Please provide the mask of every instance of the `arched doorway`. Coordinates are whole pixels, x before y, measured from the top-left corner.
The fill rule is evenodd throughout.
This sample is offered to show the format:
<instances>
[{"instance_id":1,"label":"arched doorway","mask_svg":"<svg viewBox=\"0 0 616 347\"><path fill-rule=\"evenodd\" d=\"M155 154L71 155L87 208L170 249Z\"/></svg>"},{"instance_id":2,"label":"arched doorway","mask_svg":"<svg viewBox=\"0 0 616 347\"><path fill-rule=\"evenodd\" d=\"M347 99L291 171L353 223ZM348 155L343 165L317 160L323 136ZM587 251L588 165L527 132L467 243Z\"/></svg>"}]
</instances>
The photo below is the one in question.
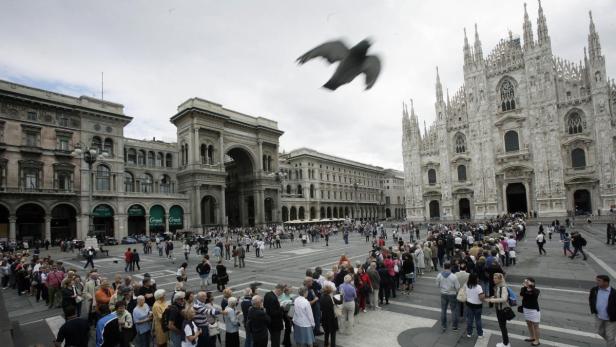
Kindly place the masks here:
<instances>
[{"instance_id":1,"label":"arched doorway","mask_svg":"<svg viewBox=\"0 0 616 347\"><path fill-rule=\"evenodd\" d=\"M588 190L583 189L581 190L576 190L573 195L574 199L575 215L584 215L592 213L591 194Z\"/></svg>"},{"instance_id":2,"label":"arched doorway","mask_svg":"<svg viewBox=\"0 0 616 347\"><path fill-rule=\"evenodd\" d=\"M385 211L386 213L386 218L391 218L391 210L388 208L387 207Z\"/></svg>"},{"instance_id":3,"label":"arched doorway","mask_svg":"<svg viewBox=\"0 0 616 347\"><path fill-rule=\"evenodd\" d=\"M295 206L292 206L290 210L290 220L297 220L297 210Z\"/></svg>"},{"instance_id":4,"label":"arched doorway","mask_svg":"<svg viewBox=\"0 0 616 347\"><path fill-rule=\"evenodd\" d=\"M298 214L298 219L303 220L305 219L305 210L303 206L300 206L298 210L299 211Z\"/></svg>"},{"instance_id":5,"label":"arched doorway","mask_svg":"<svg viewBox=\"0 0 616 347\"><path fill-rule=\"evenodd\" d=\"M272 217L273 215L273 199L268 197L264 201L264 207L265 223L271 223L273 219Z\"/></svg>"},{"instance_id":6,"label":"arched doorway","mask_svg":"<svg viewBox=\"0 0 616 347\"><path fill-rule=\"evenodd\" d=\"M507 186L506 190L507 210L508 213L522 212L526 213L528 211L526 194L526 190L525 186L521 183L512 183Z\"/></svg>"},{"instance_id":7,"label":"arched doorway","mask_svg":"<svg viewBox=\"0 0 616 347\"><path fill-rule=\"evenodd\" d=\"M127 211L128 218L127 225L127 233L129 236L137 234L146 234L146 230L145 209L141 205L135 204L129 207Z\"/></svg>"},{"instance_id":8,"label":"arched doorway","mask_svg":"<svg viewBox=\"0 0 616 347\"><path fill-rule=\"evenodd\" d=\"M333 218L338 218L338 211L337 207L334 207L333 210Z\"/></svg>"},{"instance_id":9,"label":"arched doorway","mask_svg":"<svg viewBox=\"0 0 616 347\"><path fill-rule=\"evenodd\" d=\"M92 221L94 234L101 240L106 236L114 237L114 211L112 207L106 204L102 204L96 206L93 210L92 214L93 216Z\"/></svg>"},{"instance_id":10,"label":"arched doorway","mask_svg":"<svg viewBox=\"0 0 616 347\"><path fill-rule=\"evenodd\" d=\"M169 209L169 215L168 219L169 231L173 232L177 232L176 231L184 228L183 221L183 209L181 206L175 205Z\"/></svg>"},{"instance_id":11,"label":"arched doorway","mask_svg":"<svg viewBox=\"0 0 616 347\"><path fill-rule=\"evenodd\" d=\"M149 230L150 234L159 234L165 232L165 222L166 218L165 209L159 205L155 205L150 208L149 219Z\"/></svg>"},{"instance_id":12,"label":"arched doorway","mask_svg":"<svg viewBox=\"0 0 616 347\"><path fill-rule=\"evenodd\" d=\"M215 225L217 221L216 220L216 201L213 196L207 195L202 198L201 203L201 225Z\"/></svg>"},{"instance_id":13,"label":"arched doorway","mask_svg":"<svg viewBox=\"0 0 616 347\"><path fill-rule=\"evenodd\" d=\"M327 218L332 218L332 212L331 207L327 207L326 214Z\"/></svg>"},{"instance_id":14,"label":"arched doorway","mask_svg":"<svg viewBox=\"0 0 616 347\"><path fill-rule=\"evenodd\" d=\"M45 212L43 208L40 205L31 203L23 205L18 209L16 214L17 218L17 233L16 238L19 240L25 240L30 241L38 239L43 239L44 234Z\"/></svg>"},{"instance_id":15,"label":"arched doorway","mask_svg":"<svg viewBox=\"0 0 616 347\"><path fill-rule=\"evenodd\" d=\"M471 217L470 201L466 198L463 198L459 200L459 213L460 219L470 219Z\"/></svg>"},{"instance_id":16,"label":"arched doorway","mask_svg":"<svg viewBox=\"0 0 616 347\"><path fill-rule=\"evenodd\" d=\"M285 222L289 220L289 211L287 207L285 206L283 206L282 209L282 221Z\"/></svg>"},{"instance_id":17,"label":"arched doorway","mask_svg":"<svg viewBox=\"0 0 616 347\"><path fill-rule=\"evenodd\" d=\"M319 218L321 219L326 218L326 214L325 210L326 211L324 207L321 207L320 209L320 213Z\"/></svg>"},{"instance_id":18,"label":"arched doorway","mask_svg":"<svg viewBox=\"0 0 616 347\"><path fill-rule=\"evenodd\" d=\"M436 200L432 200L429 204L429 215L431 219L434 218L440 218L440 209L439 202Z\"/></svg>"},{"instance_id":19,"label":"arched doorway","mask_svg":"<svg viewBox=\"0 0 616 347\"><path fill-rule=\"evenodd\" d=\"M54 207L51 213L52 217L51 224L51 240L62 239L74 240L77 237L76 232L76 211L73 206L66 204L61 204Z\"/></svg>"},{"instance_id":20,"label":"arched doorway","mask_svg":"<svg viewBox=\"0 0 616 347\"><path fill-rule=\"evenodd\" d=\"M350 217L349 212L349 208L347 207L346 206L344 210L345 212L345 216L343 217L348 218Z\"/></svg>"},{"instance_id":21,"label":"arched doorway","mask_svg":"<svg viewBox=\"0 0 616 347\"><path fill-rule=\"evenodd\" d=\"M255 210L253 193L254 179L254 162L251 155L244 149L235 147L229 150L225 156L226 183L225 196L225 209L229 226L235 227L248 225L255 226Z\"/></svg>"},{"instance_id":22,"label":"arched doorway","mask_svg":"<svg viewBox=\"0 0 616 347\"><path fill-rule=\"evenodd\" d=\"M9 239L10 225L9 219L10 215L9 209L5 206L1 204L0 205L0 238L4 238L8 240Z\"/></svg>"},{"instance_id":23,"label":"arched doorway","mask_svg":"<svg viewBox=\"0 0 616 347\"><path fill-rule=\"evenodd\" d=\"M316 219L316 208L314 207L310 207L310 220Z\"/></svg>"}]
</instances>

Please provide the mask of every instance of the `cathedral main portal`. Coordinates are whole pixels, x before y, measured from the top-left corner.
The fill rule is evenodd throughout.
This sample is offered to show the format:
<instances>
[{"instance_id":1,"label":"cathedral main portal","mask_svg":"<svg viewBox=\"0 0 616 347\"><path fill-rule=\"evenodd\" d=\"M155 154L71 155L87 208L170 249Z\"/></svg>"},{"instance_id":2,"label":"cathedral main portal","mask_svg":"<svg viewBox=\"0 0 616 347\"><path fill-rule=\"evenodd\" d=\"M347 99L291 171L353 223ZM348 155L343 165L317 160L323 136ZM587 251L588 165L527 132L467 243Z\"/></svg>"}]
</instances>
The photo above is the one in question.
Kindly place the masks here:
<instances>
[{"instance_id":1,"label":"cathedral main portal","mask_svg":"<svg viewBox=\"0 0 616 347\"><path fill-rule=\"evenodd\" d=\"M508 214L509 213L521 212L528 213L527 199L526 194L527 194L525 186L521 183L512 183L507 185L506 191L507 209Z\"/></svg>"}]
</instances>

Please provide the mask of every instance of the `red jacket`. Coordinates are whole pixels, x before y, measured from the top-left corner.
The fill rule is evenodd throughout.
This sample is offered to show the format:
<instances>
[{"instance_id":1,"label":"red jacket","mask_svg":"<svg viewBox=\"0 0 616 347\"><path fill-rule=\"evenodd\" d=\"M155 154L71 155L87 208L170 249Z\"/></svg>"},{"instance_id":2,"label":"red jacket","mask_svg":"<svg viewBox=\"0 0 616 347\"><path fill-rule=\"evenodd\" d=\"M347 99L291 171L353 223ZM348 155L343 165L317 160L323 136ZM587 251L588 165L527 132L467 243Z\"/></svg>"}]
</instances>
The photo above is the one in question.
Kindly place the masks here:
<instances>
[{"instance_id":1,"label":"red jacket","mask_svg":"<svg viewBox=\"0 0 616 347\"><path fill-rule=\"evenodd\" d=\"M133 253L130 251L126 251L124 254L125 258L125 262L131 262L133 258Z\"/></svg>"}]
</instances>

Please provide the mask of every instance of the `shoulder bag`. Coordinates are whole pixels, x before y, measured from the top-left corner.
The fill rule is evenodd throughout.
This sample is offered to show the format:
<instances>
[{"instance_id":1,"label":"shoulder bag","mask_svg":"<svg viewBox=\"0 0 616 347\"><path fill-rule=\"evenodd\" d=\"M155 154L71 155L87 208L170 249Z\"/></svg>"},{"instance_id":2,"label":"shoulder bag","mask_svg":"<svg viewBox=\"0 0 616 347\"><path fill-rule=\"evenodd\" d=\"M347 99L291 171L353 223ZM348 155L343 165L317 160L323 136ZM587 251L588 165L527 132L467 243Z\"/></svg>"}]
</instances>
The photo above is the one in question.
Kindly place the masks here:
<instances>
[{"instance_id":1,"label":"shoulder bag","mask_svg":"<svg viewBox=\"0 0 616 347\"><path fill-rule=\"evenodd\" d=\"M467 300L466 284L458 290L457 297L456 297L458 302L465 303Z\"/></svg>"}]
</instances>

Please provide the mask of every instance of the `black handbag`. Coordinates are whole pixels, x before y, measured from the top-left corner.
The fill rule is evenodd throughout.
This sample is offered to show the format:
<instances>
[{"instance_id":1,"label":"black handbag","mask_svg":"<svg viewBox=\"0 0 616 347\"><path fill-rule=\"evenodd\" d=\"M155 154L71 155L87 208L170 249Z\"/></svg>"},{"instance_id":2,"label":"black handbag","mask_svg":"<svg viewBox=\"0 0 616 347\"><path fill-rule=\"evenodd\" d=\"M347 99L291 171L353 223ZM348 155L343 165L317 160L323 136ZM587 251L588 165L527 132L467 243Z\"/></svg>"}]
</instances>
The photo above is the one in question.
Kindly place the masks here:
<instances>
[{"instance_id":1,"label":"black handbag","mask_svg":"<svg viewBox=\"0 0 616 347\"><path fill-rule=\"evenodd\" d=\"M523 306L519 306L518 305L517 310L519 313L523 313Z\"/></svg>"},{"instance_id":2,"label":"black handbag","mask_svg":"<svg viewBox=\"0 0 616 347\"><path fill-rule=\"evenodd\" d=\"M509 307L506 307L502 309L503 314L505 319L509 321L515 318L516 315L515 314L513 310Z\"/></svg>"}]
</instances>

